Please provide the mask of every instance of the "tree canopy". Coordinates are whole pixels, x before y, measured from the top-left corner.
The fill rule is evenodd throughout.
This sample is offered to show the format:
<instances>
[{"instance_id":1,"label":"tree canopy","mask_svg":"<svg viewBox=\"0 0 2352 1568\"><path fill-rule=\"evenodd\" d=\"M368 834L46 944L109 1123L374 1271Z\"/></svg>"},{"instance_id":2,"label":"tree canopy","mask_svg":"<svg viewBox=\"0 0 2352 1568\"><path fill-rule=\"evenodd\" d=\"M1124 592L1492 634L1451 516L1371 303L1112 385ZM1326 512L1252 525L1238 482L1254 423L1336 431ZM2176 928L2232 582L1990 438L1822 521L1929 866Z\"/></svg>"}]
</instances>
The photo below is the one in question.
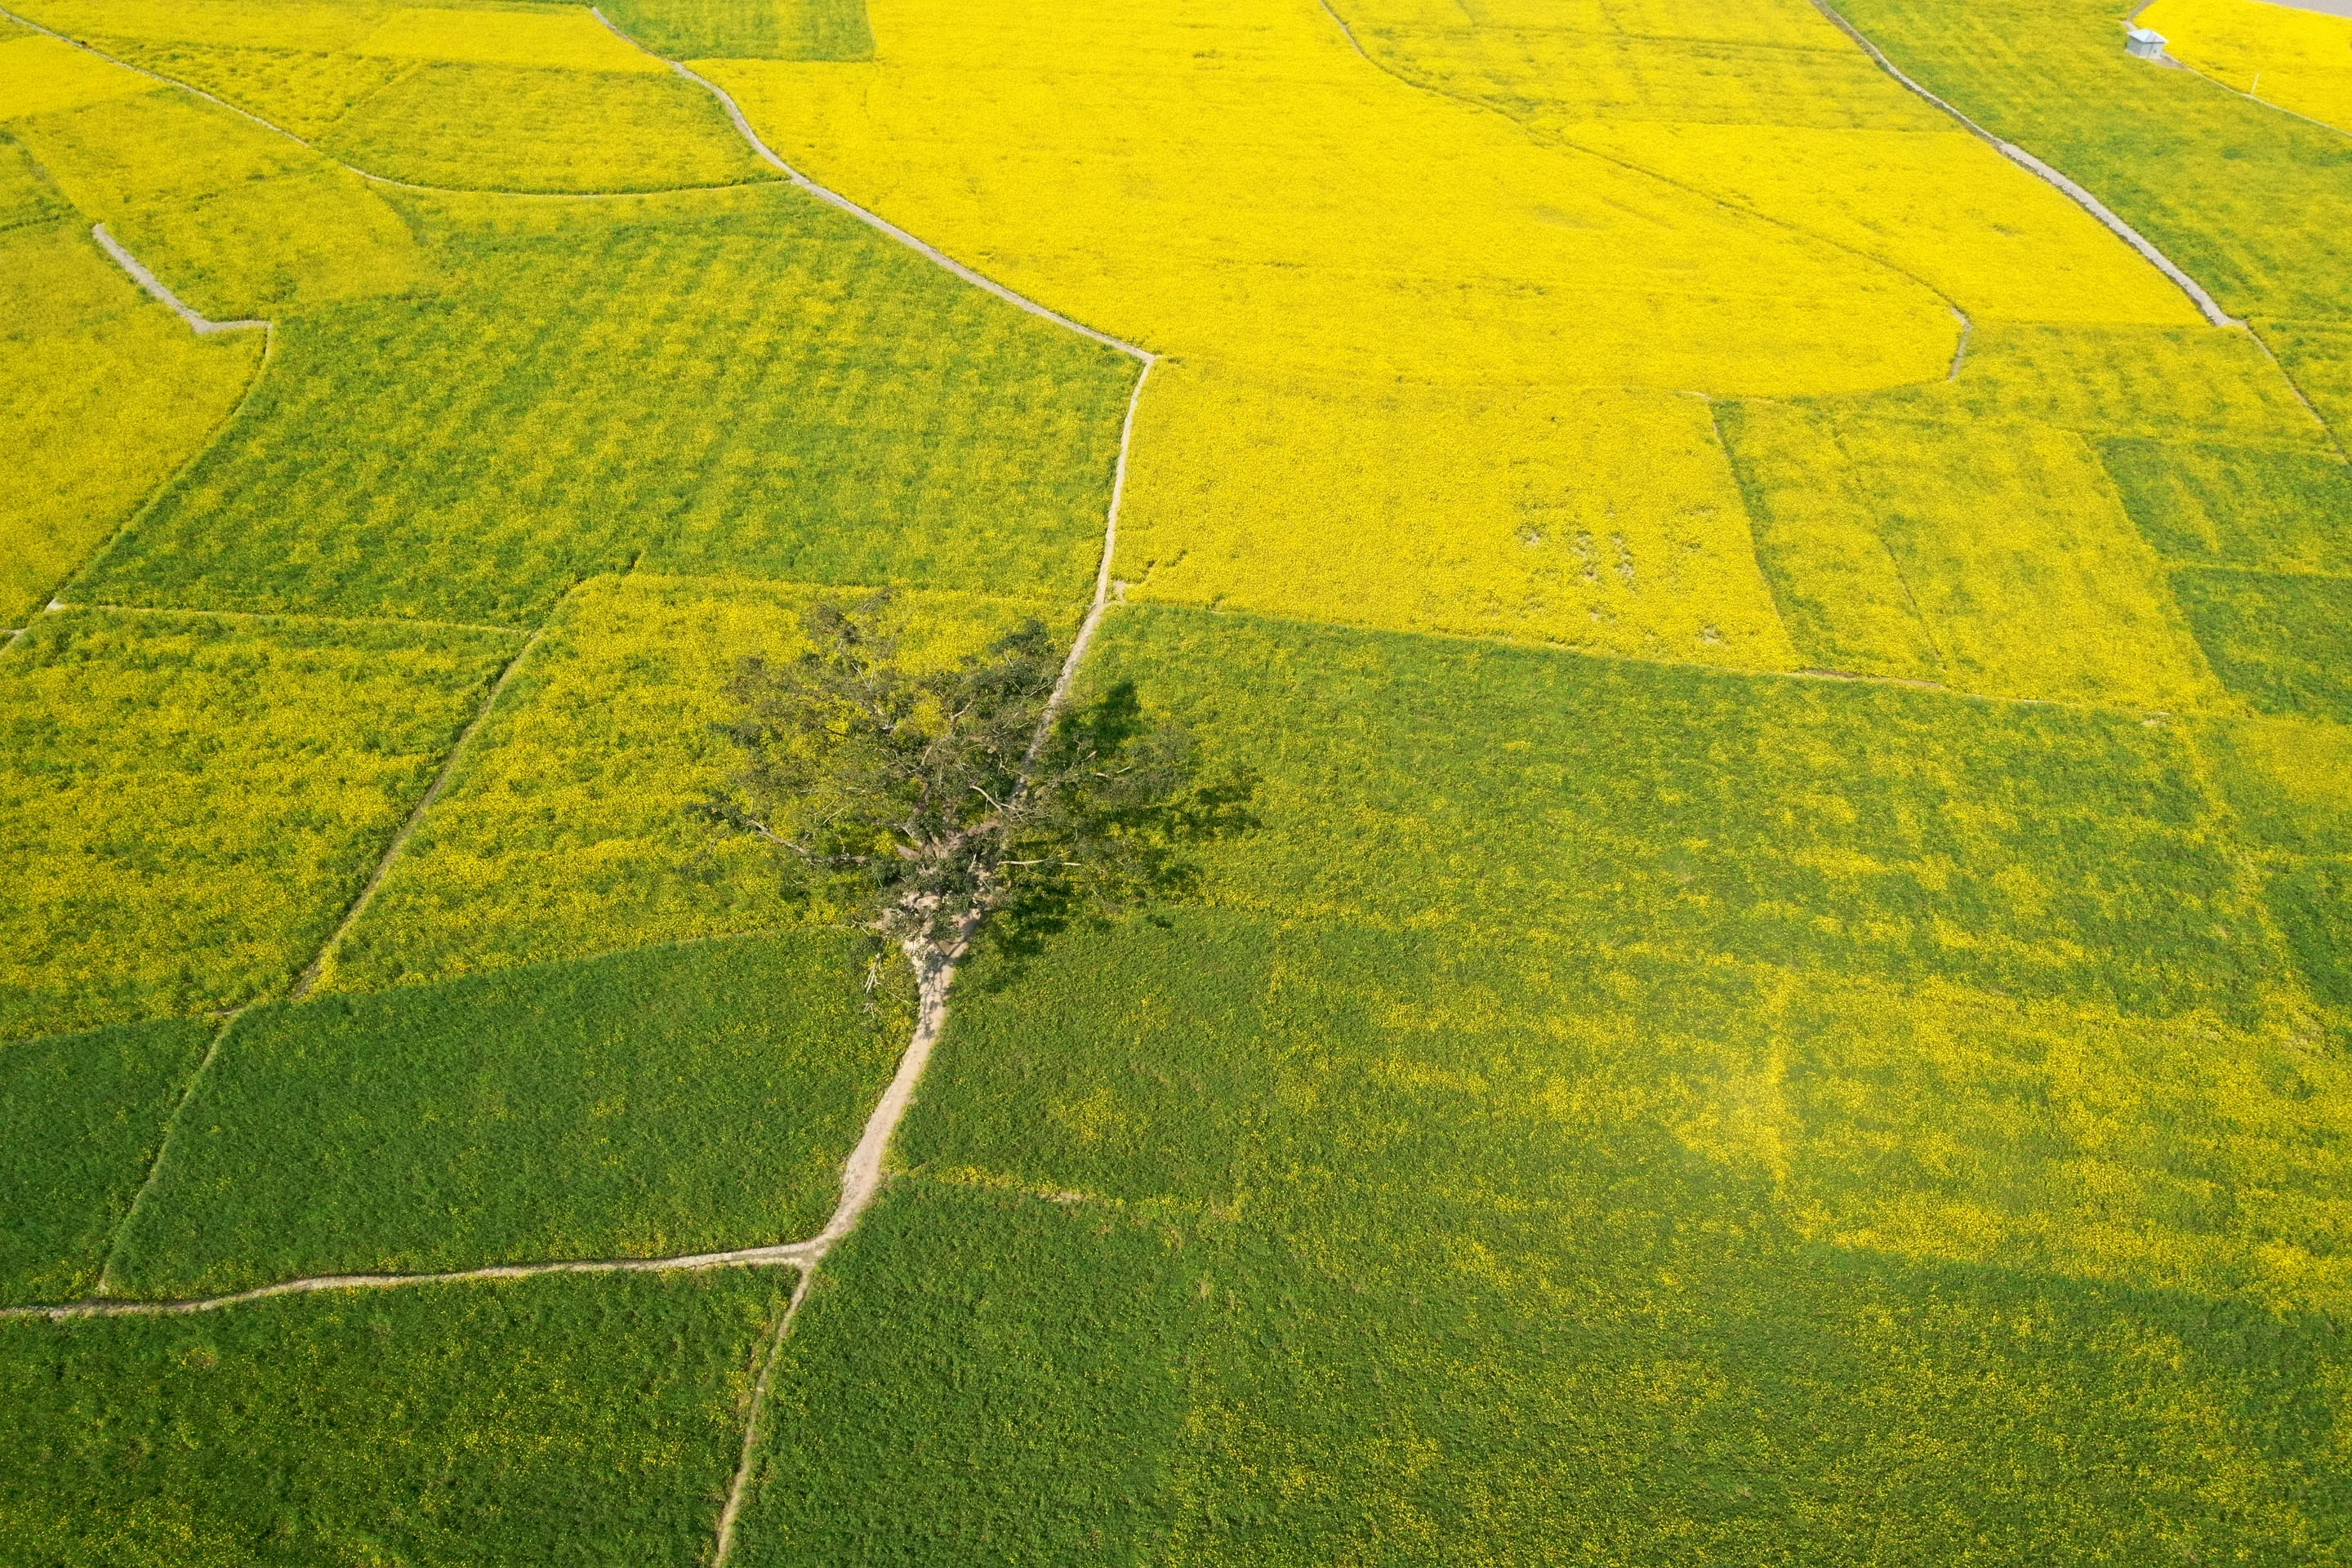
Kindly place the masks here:
<instances>
[{"instance_id":1,"label":"tree canopy","mask_svg":"<svg viewBox=\"0 0 2352 1568\"><path fill-rule=\"evenodd\" d=\"M856 922L922 963L961 955L983 921L1003 910L1035 924L1144 902L1187 887L1195 874L1177 846L1247 825L1252 781L1237 773L1208 786L1194 782L1196 749L1186 730L1147 715L1131 684L1120 683L1076 708L1056 705L1063 658L1048 628L1034 618L950 667L915 670L904 662L887 590L853 605L821 600L802 617L810 646L791 661L744 660L730 688L740 716L720 728L744 753L740 771L695 809L705 820L753 836L776 849L798 890L845 908Z\"/></svg>"}]
</instances>

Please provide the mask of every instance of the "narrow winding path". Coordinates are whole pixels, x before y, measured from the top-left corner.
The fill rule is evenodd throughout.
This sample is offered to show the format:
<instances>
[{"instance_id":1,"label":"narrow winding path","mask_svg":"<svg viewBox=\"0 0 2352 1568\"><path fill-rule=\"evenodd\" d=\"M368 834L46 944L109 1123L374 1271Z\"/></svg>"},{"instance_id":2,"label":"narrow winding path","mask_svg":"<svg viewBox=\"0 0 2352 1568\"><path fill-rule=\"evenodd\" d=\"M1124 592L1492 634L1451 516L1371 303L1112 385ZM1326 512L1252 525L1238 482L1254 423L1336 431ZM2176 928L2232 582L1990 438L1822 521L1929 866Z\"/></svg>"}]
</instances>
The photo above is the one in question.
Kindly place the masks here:
<instances>
[{"instance_id":1,"label":"narrow winding path","mask_svg":"<svg viewBox=\"0 0 2352 1568\"><path fill-rule=\"evenodd\" d=\"M947 1019L948 998L969 936L951 952L925 960L910 952L918 971L919 1007L909 1043L844 1165L840 1197L826 1225L815 1236L795 1242L657 1258L557 1259L427 1273L332 1275L286 1280L219 1296L175 1300L108 1300L111 1269L124 1234L170 1152L172 1131L196 1094L236 1018L225 1021L186 1089L110 1249L94 1300L0 1309L0 1320L151 1317L202 1313L288 1295L536 1278L548 1275L697 1271L728 1268L791 1267L800 1270L795 1288L762 1352L739 1460L718 1522L714 1563L726 1563L754 1468L766 1401L782 1346L824 1256L854 1230L885 1186L888 1145L910 1105ZM1137 410L1156 356L1150 351L1085 325L1006 287L794 169L760 137L730 93L678 62L664 62L712 94L753 152L799 189L917 252L959 279L1022 310L1132 358L1139 367L1123 417L1097 576L1088 607L1055 681L1038 727L1039 742L1066 701L1113 595L1112 572ZM289 994L298 1001L314 986L335 947L361 915L422 818L446 788L461 756L540 635L536 631L506 666L352 903ZM271 326L263 321L211 321L181 300L100 224L92 236L144 290L176 311L199 334ZM220 105L307 147L303 138L201 89L116 59L117 64ZM102 52L26 20L25 26L109 59ZM337 161L340 165L380 184L404 184ZM597 20L634 46L642 47L593 6Z\"/></svg>"},{"instance_id":2,"label":"narrow winding path","mask_svg":"<svg viewBox=\"0 0 2352 1568\"><path fill-rule=\"evenodd\" d=\"M111 236L104 223L94 224L91 236L119 266L151 296L173 310L200 336L245 330L270 330L271 322L255 318L215 322L186 304Z\"/></svg>"}]
</instances>

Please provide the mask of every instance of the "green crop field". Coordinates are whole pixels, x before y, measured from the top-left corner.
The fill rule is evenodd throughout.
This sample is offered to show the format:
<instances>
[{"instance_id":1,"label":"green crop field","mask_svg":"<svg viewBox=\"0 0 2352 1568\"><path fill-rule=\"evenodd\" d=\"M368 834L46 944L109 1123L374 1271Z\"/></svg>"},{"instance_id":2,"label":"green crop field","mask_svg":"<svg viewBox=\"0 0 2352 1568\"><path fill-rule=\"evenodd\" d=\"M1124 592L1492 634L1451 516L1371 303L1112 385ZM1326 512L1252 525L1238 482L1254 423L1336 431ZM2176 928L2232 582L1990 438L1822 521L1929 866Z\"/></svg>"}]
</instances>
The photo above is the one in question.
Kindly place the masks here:
<instances>
[{"instance_id":1,"label":"green crop field","mask_svg":"<svg viewBox=\"0 0 2352 1568\"><path fill-rule=\"evenodd\" d=\"M2277 0L2164 0L2166 59L2126 54L2120 0L0 0L0 1568L1118 1563L1158 1568L2352 1563L2352 19ZM975 676L1032 623L1055 702L1088 705L1053 745L1034 707L959 773L954 727L1006 699ZM885 597L908 710L878 677L825 665L822 722L785 700L844 637L825 608ZM1057 903L1112 841L1153 856L1146 908ZM1023 902L945 939L972 869L1016 839ZM1106 803L1176 764L1210 792L1069 830L1071 790ZM920 744L950 809L877 761ZM804 762L825 805L772 797Z\"/></svg>"},{"instance_id":2,"label":"green crop field","mask_svg":"<svg viewBox=\"0 0 2352 1568\"><path fill-rule=\"evenodd\" d=\"M95 1286L167 1121L219 1026L208 1019L163 1019L26 1041L0 1051L0 1126L5 1126L9 1162L0 1174L0 1203L10 1220L0 1261L0 1292L9 1303L77 1298Z\"/></svg>"},{"instance_id":3,"label":"green crop field","mask_svg":"<svg viewBox=\"0 0 2352 1568\"><path fill-rule=\"evenodd\" d=\"M735 1459L751 1360L782 1305L771 1278L740 1275L428 1287L370 1297L304 1295L196 1317L0 1324L0 1392L20 1426L0 1488L0 1550L12 1563L298 1564L325 1561L691 1563Z\"/></svg>"},{"instance_id":4,"label":"green crop field","mask_svg":"<svg viewBox=\"0 0 2352 1568\"><path fill-rule=\"evenodd\" d=\"M896 1054L861 1006L847 941L825 933L642 950L575 963L531 966L435 986L257 1008L237 1018L201 1089L188 1100L179 1142L123 1236L113 1276L122 1293L179 1300L324 1273L438 1271L544 1257L653 1258L794 1239L820 1228L835 1202L839 1168Z\"/></svg>"},{"instance_id":5,"label":"green crop field","mask_svg":"<svg viewBox=\"0 0 2352 1568\"><path fill-rule=\"evenodd\" d=\"M89 572L87 592L112 602L536 623L572 581L628 567L1080 596L1091 574L1126 375L1112 355L966 289L788 189L573 205L417 197L406 209L450 287L431 296L305 315L286 325L281 364L236 425Z\"/></svg>"},{"instance_id":6,"label":"green crop field","mask_svg":"<svg viewBox=\"0 0 2352 1568\"><path fill-rule=\"evenodd\" d=\"M520 640L499 630L413 625L75 610L41 616L0 662L0 847L15 867L0 918L10 962L0 1000L0 1037L242 1005L289 983L331 931L407 813L423 795L435 764Z\"/></svg>"},{"instance_id":7,"label":"green crop field","mask_svg":"<svg viewBox=\"0 0 2352 1568\"><path fill-rule=\"evenodd\" d=\"M643 573L583 583L552 618L435 808L425 816L373 903L329 957L321 984L328 989L365 990L530 962L755 930L780 920L774 865L748 842L715 840L683 810L727 774L731 750L713 727L730 715L722 689L735 661L751 654L786 655L803 646L797 615L819 592L803 585ZM911 594L915 636L940 658L984 642L1033 612L1055 619L1056 608L964 593Z\"/></svg>"}]
</instances>

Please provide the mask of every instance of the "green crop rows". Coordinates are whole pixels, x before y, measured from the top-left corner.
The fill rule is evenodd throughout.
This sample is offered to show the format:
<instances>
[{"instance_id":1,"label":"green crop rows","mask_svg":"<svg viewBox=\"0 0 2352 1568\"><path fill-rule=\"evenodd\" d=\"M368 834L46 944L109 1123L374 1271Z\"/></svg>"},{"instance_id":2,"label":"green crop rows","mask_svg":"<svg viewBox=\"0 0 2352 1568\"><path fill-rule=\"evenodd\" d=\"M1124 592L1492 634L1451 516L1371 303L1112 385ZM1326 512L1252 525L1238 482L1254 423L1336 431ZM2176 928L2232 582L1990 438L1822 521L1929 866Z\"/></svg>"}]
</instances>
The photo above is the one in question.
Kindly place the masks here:
<instances>
[{"instance_id":1,"label":"green crop rows","mask_svg":"<svg viewBox=\"0 0 2352 1568\"><path fill-rule=\"evenodd\" d=\"M782 1305L772 1277L738 1274L584 1281L558 1278L488 1287L427 1287L374 1296L305 1296L202 1316L69 1323L0 1322L0 1393L18 1426L0 1484L0 1537L10 1563L297 1565L367 1559L457 1563L693 1562L709 1531L708 1498L722 1489L737 1458L751 1358Z\"/></svg>"},{"instance_id":2,"label":"green crop rows","mask_svg":"<svg viewBox=\"0 0 2352 1568\"><path fill-rule=\"evenodd\" d=\"M121 1293L184 1299L308 1276L359 1272L426 1272L545 1258L663 1257L796 1239L820 1229L836 1200L839 1169L897 1054L861 1006L848 941L830 932L639 951L577 963L528 967L431 987L253 1009L227 1032L218 1061L185 1110L180 1141L124 1236L115 1277Z\"/></svg>"},{"instance_id":3,"label":"green crop rows","mask_svg":"<svg viewBox=\"0 0 2352 1568\"><path fill-rule=\"evenodd\" d=\"M457 280L433 297L326 311L289 325L281 364L235 428L89 574L88 592L111 601L534 623L576 579L630 567L1078 596L1093 570L1118 411L1129 377L1115 356L965 289L898 247L862 240L855 225L788 190L758 190L549 209L478 198L408 204L436 262Z\"/></svg>"},{"instance_id":4,"label":"green crop rows","mask_svg":"<svg viewBox=\"0 0 2352 1568\"><path fill-rule=\"evenodd\" d=\"M23 1042L0 1052L0 1119L10 1157L0 1173L0 1209L10 1220L0 1253L0 1299L11 1303L75 1299L93 1289L168 1119L218 1026L205 1019L165 1019Z\"/></svg>"}]
</instances>

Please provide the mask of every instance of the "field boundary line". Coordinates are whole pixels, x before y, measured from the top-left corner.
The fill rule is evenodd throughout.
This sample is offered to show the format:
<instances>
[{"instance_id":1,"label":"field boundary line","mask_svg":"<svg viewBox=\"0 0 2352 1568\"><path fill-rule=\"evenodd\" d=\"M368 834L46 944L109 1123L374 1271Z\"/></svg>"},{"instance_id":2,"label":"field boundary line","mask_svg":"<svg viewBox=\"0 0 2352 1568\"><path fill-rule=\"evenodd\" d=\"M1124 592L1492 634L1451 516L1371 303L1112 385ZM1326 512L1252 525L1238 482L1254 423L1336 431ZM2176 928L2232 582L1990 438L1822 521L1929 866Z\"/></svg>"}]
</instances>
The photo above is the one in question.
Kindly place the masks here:
<instances>
[{"instance_id":1,"label":"field boundary line","mask_svg":"<svg viewBox=\"0 0 2352 1568\"><path fill-rule=\"evenodd\" d=\"M220 1053L225 1041L245 1010L241 1007L229 1012L221 1021L170 1115L141 1184L117 1226L92 1290L97 1297L106 1296L113 1271L138 1213L155 1184L184 1116ZM22 1310L9 1315L26 1315Z\"/></svg>"},{"instance_id":2,"label":"field boundary line","mask_svg":"<svg viewBox=\"0 0 2352 1568\"><path fill-rule=\"evenodd\" d=\"M452 622L395 616L333 616L295 611L227 610L203 606L144 605L101 602L79 602L55 597L49 608L56 611L78 611L131 616L180 616L238 621L289 622L328 626L413 626L429 630L487 633L520 637L530 636L530 628L480 623Z\"/></svg>"},{"instance_id":3,"label":"field boundary line","mask_svg":"<svg viewBox=\"0 0 2352 1568\"><path fill-rule=\"evenodd\" d=\"M264 321L263 353L236 399L190 455L135 505L122 521L67 573L49 595L41 613L53 613L69 607L62 597L82 574L123 538L225 437L250 404L266 377L275 354L278 335L273 325ZM12 647L30 631L30 626L11 632L0 651ZM0 16L11 15L0 9Z\"/></svg>"},{"instance_id":4,"label":"field boundary line","mask_svg":"<svg viewBox=\"0 0 2352 1568\"><path fill-rule=\"evenodd\" d=\"M2200 284L2088 190L2044 161L1998 136L1899 68L1885 52L1827 0L1811 0L1816 9L1857 45L1884 71L1906 89L1998 150L2002 155L2056 188L2138 253L2186 293L2209 322L2215 327L2242 327L2245 323L2229 315Z\"/></svg>"},{"instance_id":5,"label":"field boundary line","mask_svg":"<svg viewBox=\"0 0 2352 1568\"><path fill-rule=\"evenodd\" d=\"M331 955L369 906L392 867L428 812L445 792L473 738L488 721L503 691L555 617L552 610L547 620L531 632L499 672L472 718L458 732L425 791L380 857L368 879L288 994L288 1002L301 1002L315 985Z\"/></svg>"},{"instance_id":6,"label":"field boundary line","mask_svg":"<svg viewBox=\"0 0 2352 1568\"><path fill-rule=\"evenodd\" d=\"M742 189L770 182L751 180L712 184L655 186L641 191L590 192L527 191L494 186L438 186L405 181L353 164L289 129L199 86L119 58L85 41L0 6L0 16L158 83L211 102L302 147L361 179L401 189L437 195L490 195L538 199L606 200L687 192Z\"/></svg>"},{"instance_id":7,"label":"field boundary line","mask_svg":"<svg viewBox=\"0 0 2352 1568\"><path fill-rule=\"evenodd\" d=\"M844 1166L841 1198L824 1229L801 1246L808 1258L792 1306L779 1324L773 1349L762 1369L747 1417L745 1448L718 1525L712 1568L724 1568L732 1549L734 1527L756 1455L756 1436L774 1366L797 1309L827 1253L853 1230L885 1185L887 1148L912 1100L948 1016L948 995L978 921L967 922L953 947L918 965L919 1007L916 1026L892 1079L874 1109ZM1078 669L1111 600L1112 566L1136 411L1155 359L1144 354L1129 402L1107 510L1103 549L1091 603L1046 701L1023 766L1024 782L1065 703ZM911 962L917 951L910 943L906 950Z\"/></svg>"},{"instance_id":8,"label":"field boundary line","mask_svg":"<svg viewBox=\"0 0 2352 1568\"><path fill-rule=\"evenodd\" d=\"M271 330L272 322L259 319L241 319L220 321L212 321L184 302L110 235L105 223L93 224L90 234L111 258L150 296L172 309L200 336L252 329Z\"/></svg>"},{"instance_id":9,"label":"field boundary line","mask_svg":"<svg viewBox=\"0 0 2352 1568\"><path fill-rule=\"evenodd\" d=\"M1329 0L1317 1L1356 54L1376 70L1412 90L1438 98L1480 113L1497 116L1535 145L1580 154L1678 192L1693 199L1844 254L1901 278L1933 294L1961 323L1961 339L1952 363L1957 367L1974 323L1960 302L1941 287L1889 257L1862 247L1836 237L1629 160L1618 153L1591 147L1564 133L1545 130L1517 118L1500 106L1414 77L1366 49L1351 25ZM1697 391L1683 394L1704 398L1717 395ZM1955 379L1958 368L1944 379Z\"/></svg>"},{"instance_id":10,"label":"field boundary line","mask_svg":"<svg viewBox=\"0 0 2352 1568\"><path fill-rule=\"evenodd\" d=\"M614 24L598 6L590 6L593 16L615 36L713 95L753 153L786 177L790 184L910 248L965 281L1023 310L1149 364L1156 356L1139 346L1086 325L982 274L845 195L811 179L780 155L761 138L730 92L681 62L657 54Z\"/></svg>"},{"instance_id":11,"label":"field boundary line","mask_svg":"<svg viewBox=\"0 0 2352 1568\"><path fill-rule=\"evenodd\" d=\"M430 1285L534 1279L552 1275L665 1272L705 1272L727 1268L813 1267L812 1242L797 1243L662 1258L559 1260L538 1263L490 1265L474 1268L401 1274L349 1274L311 1277L272 1283L211 1297L162 1300L93 1299L66 1303L0 1307L0 1320L39 1318L56 1321L93 1318L185 1316L279 1297L342 1290L395 1289Z\"/></svg>"},{"instance_id":12,"label":"field boundary line","mask_svg":"<svg viewBox=\"0 0 2352 1568\"><path fill-rule=\"evenodd\" d=\"M2352 447L2347 447L2346 437L2314 403L2254 321L2251 320L2245 324L2248 334L2329 440L2340 458L2352 465Z\"/></svg>"},{"instance_id":13,"label":"field boundary line","mask_svg":"<svg viewBox=\"0 0 2352 1568\"><path fill-rule=\"evenodd\" d=\"M920 1002L916 1027L885 1091L844 1165L841 1195L825 1226L814 1237L779 1244L657 1258L546 1261L407 1274L341 1274L282 1281L218 1296L159 1301L95 1300L0 1308L0 1319L177 1315L206 1311L278 1296L341 1289L395 1289L425 1284L525 1279L557 1273L695 1271L723 1268L791 1266L812 1272L833 1246L850 1233L883 1187L887 1146L912 1100L947 1017L947 995L959 965L950 958L918 976ZM1047 700L1039 729L1041 736L1066 701L1083 657L1113 599L1111 573L1137 411L1155 356L1135 349L1142 363L1129 399L1106 516L1103 550L1090 605ZM453 743L434 782L380 860L375 873L305 974L309 982L357 917L426 810L443 794L469 742L494 710L499 697L555 616L551 615L506 665L475 715ZM233 1012L215 1038L214 1053L238 1015Z\"/></svg>"},{"instance_id":14,"label":"field boundary line","mask_svg":"<svg viewBox=\"0 0 2352 1568\"><path fill-rule=\"evenodd\" d=\"M736 1526L756 1460L761 1417L776 1366L781 1359L787 1334L812 1286L815 1272L813 1266L803 1268L761 1356L746 1419L744 1436L739 1458L718 1522L712 1568L722 1568L731 1552Z\"/></svg>"}]
</instances>

